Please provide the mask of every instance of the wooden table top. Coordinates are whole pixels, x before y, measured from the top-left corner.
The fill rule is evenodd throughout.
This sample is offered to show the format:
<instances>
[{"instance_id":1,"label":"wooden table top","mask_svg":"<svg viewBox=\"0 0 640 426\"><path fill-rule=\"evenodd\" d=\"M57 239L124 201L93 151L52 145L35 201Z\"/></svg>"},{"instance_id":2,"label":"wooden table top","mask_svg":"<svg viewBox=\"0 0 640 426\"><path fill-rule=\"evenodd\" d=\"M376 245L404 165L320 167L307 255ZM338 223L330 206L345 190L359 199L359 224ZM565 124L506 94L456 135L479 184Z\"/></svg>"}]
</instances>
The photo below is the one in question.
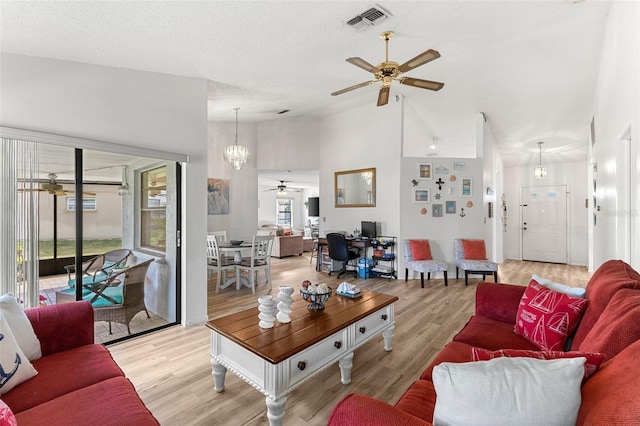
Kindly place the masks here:
<instances>
[{"instance_id":1,"label":"wooden table top","mask_svg":"<svg viewBox=\"0 0 640 426\"><path fill-rule=\"evenodd\" d=\"M265 329L259 327L258 307L248 309L232 314L208 321L206 326L273 364L277 364L378 310L395 302L399 298L390 295L364 290L360 298L355 299L339 296L334 293L325 304L325 309L321 311L314 311L307 309L308 302L304 301L298 293L292 296L294 300L291 306L291 323L281 324L276 321L273 328Z\"/></svg>"}]
</instances>

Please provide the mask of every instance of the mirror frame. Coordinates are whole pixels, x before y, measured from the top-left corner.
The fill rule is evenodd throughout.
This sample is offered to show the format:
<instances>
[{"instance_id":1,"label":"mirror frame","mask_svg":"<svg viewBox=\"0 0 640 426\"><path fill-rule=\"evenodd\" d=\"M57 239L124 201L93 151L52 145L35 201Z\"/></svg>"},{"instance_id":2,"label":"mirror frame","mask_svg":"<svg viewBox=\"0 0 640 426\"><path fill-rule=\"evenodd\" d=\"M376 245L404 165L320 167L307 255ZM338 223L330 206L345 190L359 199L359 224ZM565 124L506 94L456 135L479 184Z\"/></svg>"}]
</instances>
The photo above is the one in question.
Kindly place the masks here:
<instances>
[{"instance_id":1,"label":"mirror frame","mask_svg":"<svg viewBox=\"0 0 640 426\"><path fill-rule=\"evenodd\" d=\"M334 204L336 208L364 207L376 207L376 168L366 168L364 169L360 169L344 171L334 172ZM354 174L360 174L365 172L371 172L372 174L371 190L372 194L372 202L370 203L359 204L349 203L338 203L338 180L339 176Z\"/></svg>"}]
</instances>

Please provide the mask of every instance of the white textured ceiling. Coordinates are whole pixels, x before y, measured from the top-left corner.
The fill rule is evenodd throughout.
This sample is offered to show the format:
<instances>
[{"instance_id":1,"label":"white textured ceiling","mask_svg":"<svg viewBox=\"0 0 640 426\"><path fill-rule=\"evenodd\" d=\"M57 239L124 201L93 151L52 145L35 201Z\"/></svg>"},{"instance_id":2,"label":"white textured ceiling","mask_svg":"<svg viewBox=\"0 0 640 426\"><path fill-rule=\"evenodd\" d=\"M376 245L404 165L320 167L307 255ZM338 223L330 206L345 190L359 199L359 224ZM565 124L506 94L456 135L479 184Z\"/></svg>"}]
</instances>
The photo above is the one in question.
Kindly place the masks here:
<instances>
[{"instance_id":1,"label":"white textured ceiling","mask_svg":"<svg viewBox=\"0 0 640 426\"><path fill-rule=\"evenodd\" d=\"M390 59L401 63L429 48L437 49L443 57L407 73L413 77L445 82L445 86L439 93L393 84L391 94L403 94L408 103L429 117L432 135L442 142L460 138L460 129L471 121L474 114L483 111L501 149L505 165L529 164L538 160L537 140L545 141L543 158L559 161L585 160L599 61L610 1L381 1L377 3L393 15L381 24L357 32L343 23L367 9L373 2L347 1L212 1L30 2L1 1L1 51L14 53L207 79L209 83L209 119L215 122L234 120L234 107L240 107L240 120L261 121L296 115L324 116L376 101L378 87L370 86L333 98L331 92L370 79L370 74L344 61L356 55L376 65L384 59L384 44L377 36L386 29L396 32L390 43ZM275 113L285 108L292 111L281 116Z\"/></svg>"}]
</instances>

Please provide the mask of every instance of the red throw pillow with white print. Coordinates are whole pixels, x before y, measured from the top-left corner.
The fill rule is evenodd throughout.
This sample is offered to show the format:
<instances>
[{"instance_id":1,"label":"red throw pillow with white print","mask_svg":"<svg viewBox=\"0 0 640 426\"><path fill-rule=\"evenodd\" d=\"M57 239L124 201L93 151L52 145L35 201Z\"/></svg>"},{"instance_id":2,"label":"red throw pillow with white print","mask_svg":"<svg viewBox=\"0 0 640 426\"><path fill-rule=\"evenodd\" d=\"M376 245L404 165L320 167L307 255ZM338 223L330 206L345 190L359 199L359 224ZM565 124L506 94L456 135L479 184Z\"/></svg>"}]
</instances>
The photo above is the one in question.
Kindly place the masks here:
<instances>
[{"instance_id":1,"label":"red throw pillow with white print","mask_svg":"<svg viewBox=\"0 0 640 426\"><path fill-rule=\"evenodd\" d=\"M541 350L554 351L559 351L563 350L566 339L573 333L588 302L587 299L573 297L548 289L532 279L521 299L517 313L514 331L528 340Z\"/></svg>"},{"instance_id":2,"label":"red throw pillow with white print","mask_svg":"<svg viewBox=\"0 0 640 426\"><path fill-rule=\"evenodd\" d=\"M574 351L565 352L561 351L541 351L510 349L503 349L494 351L490 351L482 348L471 347L471 355L473 361L487 361L495 358L506 357L519 357L534 358L546 360L565 358L573 358L582 357L587 358L584 365L585 371L584 378L585 380L594 373L604 360L605 355L601 353Z\"/></svg>"}]
</instances>

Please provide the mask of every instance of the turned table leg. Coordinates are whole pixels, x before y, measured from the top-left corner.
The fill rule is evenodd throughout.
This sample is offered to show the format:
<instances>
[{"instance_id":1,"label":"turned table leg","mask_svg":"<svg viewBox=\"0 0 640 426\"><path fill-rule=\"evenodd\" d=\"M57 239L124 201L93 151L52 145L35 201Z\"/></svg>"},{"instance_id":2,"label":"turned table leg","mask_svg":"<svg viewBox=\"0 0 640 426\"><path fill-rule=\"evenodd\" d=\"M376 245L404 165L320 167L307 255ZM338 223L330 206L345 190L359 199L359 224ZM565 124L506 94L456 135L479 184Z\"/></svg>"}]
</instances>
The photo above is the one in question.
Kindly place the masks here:
<instances>
[{"instance_id":1,"label":"turned table leg","mask_svg":"<svg viewBox=\"0 0 640 426\"><path fill-rule=\"evenodd\" d=\"M285 404L287 399L286 395L276 400L273 399L267 396L266 398L267 414L270 426L282 426L285 409Z\"/></svg>"},{"instance_id":2,"label":"turned table leg","mask_svg":"<svg viewBox=\"0 0 640 426\"><path fill-rule=\"evenodd\" d=\"M346 385L351 382L351 369L352 371L354 353L349 351L346 355L339 359L339 364L341 372L341 383Z\"/></svg>"},{"instance_id":3,"label":"turned table leg","mask_svg":"<svg viewBox=\"0 0 640 426\"><path fill-rule=\"evenodd\" d=\"M383 331L382 333L384 341L384 348L387 352L392 351L392 344L395 326L392 325Z\"/></svg>"},{"instance_id":4,"label":"turned table leg","mask_svg":"<svg viewBox=\"0 0 640 426\"><path fill-rule=\"evenodd\" d=\"M214 387L215 391L219 393L224 391L225 376L227 369L213 358L211 360L212 369L212 373L214 377Z\"/></svg>"}]
</instances>

